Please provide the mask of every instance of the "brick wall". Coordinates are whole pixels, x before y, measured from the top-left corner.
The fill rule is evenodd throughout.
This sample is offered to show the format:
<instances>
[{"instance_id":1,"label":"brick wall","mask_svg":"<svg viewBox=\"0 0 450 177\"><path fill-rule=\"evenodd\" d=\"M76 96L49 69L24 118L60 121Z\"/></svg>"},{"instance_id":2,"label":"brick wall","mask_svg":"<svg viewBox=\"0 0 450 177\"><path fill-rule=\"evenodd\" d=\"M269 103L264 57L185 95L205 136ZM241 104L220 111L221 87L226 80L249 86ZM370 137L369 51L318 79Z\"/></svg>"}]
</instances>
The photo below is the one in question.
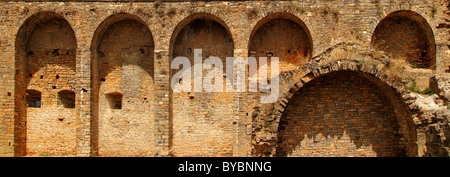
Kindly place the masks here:
<instances>
[{"instance_id":1,"label":"brick wall","mask_svg":"<svg viewBox=\"0 0 450 177\"><path fill-rule=\"evenodd\" d=\"M288 50L292 47L291 53L310 53L309 61L325 62L331 59L344 59L352 62L361 60L361 56L354 53L370 55L373 46L372 38L379 23L390 14L400 10L418 14L410 17L424 30L425 37L419 35L418 39L434 40L436 52L427 73L443 74L447 68L448 52L448 30L437 25L445 22L446 2L436 1L413 2L369 1L332 1L321 0L316 2L302 1L197 1L99 2L76 1L60 2L1 1L0 6L0 144L0 156L44 155L48 153L53 155L152 156L251 156L251 111L259 98L249 93L172 93L170 89L171 70L170 61L178 54L184 54L190 46L203 48L203 55L234 56L246 57L259 50L268 51L275 55L285 55L289 62L283 63L284 73L301 72L300 67L306 63L291 55ZM42 108L26 108L26 89L41 91ZM64 90L75 95L75 108L60 106L66 100L58 100L58 93ZM110 93L122 96L122 109L112 109L106 96ZM275 38L287 38L278 44L260 45L264 37ZM296 81L284 81L280 89L284 95ZM413 27L409 27L398 33L416 35ZM414 40L414 46L423 46L423 40ZM38 60L50 65L40 65L32 60ZM398 48L397 43L390 43L391 48ZM190 43L176 37L189 39ZM34 33L43 33L34 38ZM388 31L392 27L382 27ZM319 57L328 52L327 57ZM395 30L401 30L393 24ZM48 39L44 35L53 37Z\"/></svg>"}]
</instances>

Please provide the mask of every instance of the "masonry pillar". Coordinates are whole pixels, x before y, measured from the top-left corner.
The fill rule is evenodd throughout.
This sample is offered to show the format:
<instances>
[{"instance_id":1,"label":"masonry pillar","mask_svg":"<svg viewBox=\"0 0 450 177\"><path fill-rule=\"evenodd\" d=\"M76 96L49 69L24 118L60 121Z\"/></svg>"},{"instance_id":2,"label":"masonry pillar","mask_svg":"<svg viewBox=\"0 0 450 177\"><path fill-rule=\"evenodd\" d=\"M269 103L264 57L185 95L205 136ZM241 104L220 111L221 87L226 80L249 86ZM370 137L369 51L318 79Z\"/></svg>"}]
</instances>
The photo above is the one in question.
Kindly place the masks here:
<instances>
[{"instance_id":1,"label":"masonry pillar","mask_svg":"<svg viewBox=\"0 0 450 177\"><path fill-rule=\"evenodd\" d=\"M90 44L91 38L86 36L81 36L77 35L77 40L78 46L77 51L76 76L77 80L76 85L76 98L77 120L77 156L86 156L95 155L93 153L91 141L92 136L91 117L91 97L92 93L91 80L91 57Z\"/></svg>"},{"instance_id":2,"label":"masonry pillar","mask_svg":"<svg viewBox=\"0 0 450 177\"><path fill-rule=\"evenodd\" d=\"M247 90L244 92L239 92L235 91L233 98L234 102L233 112L234 122L233 121L235 131L234 133L235 135L233 147L233 157L242 157L251 156L251 136L248 135L247 132L251 132L251 130L249 131L245 128L249 125L251 125L251 120L248 120L247 111L247 101L248 97ZM245 61L248 56L248 49L240 47L234 49L234 53L235 59L238 57L242 57ZM245 63L236 63L234 66L234 73L236 77L233 84L235 89L238 89L236 83L240 76L236 76L237 70L237 65L245 65ZM246 64L246 71L244 77L248 77L248 68Z\"/></svg>"},{"instance_id":3,"label":"masonry pillar","mask_svg":"<svg viewBox=\"0 0 450 177\"><path fill-rule=\"evenodd\" d=\"M15 68L10 66L14 66L15 59L14 54L15 33L18 31L14 28L4 29L9 26L3 22L0 28L2 32L0 35L0 63L3 63L0 67L0 156L14 156L14 96L14 86Z\"/></svg>"},{"instance_id":4,"label":"masonry pillar","mask_svg":"<svg viewBox=\"0 0 450 177\"><path fill-rule=\"evenodd\" d=\"M154 70L155 74L154 78L155 84L155 121L154 125L155 135L155 156L169 156L169 145L170 123L169 118L170 108L169 110L170 104L169 98L170 93L169 74L170 63L169 50L158 50L155 44L155 53Z\"/></svg>"}]
</instances>

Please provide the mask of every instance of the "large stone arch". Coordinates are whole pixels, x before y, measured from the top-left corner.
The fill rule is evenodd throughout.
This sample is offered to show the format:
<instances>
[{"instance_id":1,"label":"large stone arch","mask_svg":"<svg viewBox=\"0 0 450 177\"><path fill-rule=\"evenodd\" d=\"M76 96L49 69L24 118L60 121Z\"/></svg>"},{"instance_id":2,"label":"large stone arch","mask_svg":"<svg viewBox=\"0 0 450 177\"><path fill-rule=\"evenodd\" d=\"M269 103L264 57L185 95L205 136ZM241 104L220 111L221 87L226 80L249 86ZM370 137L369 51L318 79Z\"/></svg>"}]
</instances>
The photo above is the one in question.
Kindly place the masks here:
<instances>
[{"instance_id":1,"label":"large stone arch","mask_svg":"<svg viewBox=\"0 0 450 177\"><path fill-rule=\"evenodd\" d=\"M92 92L91 103L92 115L91 126L92 136L91 140L92 154L103 156L153 156L154 142L154 104L155 100L154 83L154 41L152 33L145 22L138 17L134 15L126 13L119 13L106 18L97 28L94 34L91 46L92 61L91 68Z\"/></svg>"},{"instance_id":2,"label":"large stone arch","mask_svg":"<svg viewBox=\"0 0 450 177\"><path fill-rule=\"evenodd\" d=\"M41 12L32 15L24 22L17 33L15 47L15 116L14 120L15 148L15 156L22 156L27 155L32 156L36 156L48 154L69 156L76 155L77 134L76 129L77 119L76 121L77 114L73 108L66 108L60 104L57 94L62 90L66 90L75 91L76 69L76 59L77 43L74 31L66 19L62 16L53 12ZM36 90L41 93L33 106L27 105L28 90Z\"/></svg>"},{"instance_id":3,"label":"large stone arch","mask_svg":"<svg viewBox=\"0 0 450 177\"><path fill-rule=\"evenodd\" d=\"M287 89L280 88L281 92L278 101L272 104L260 105L256 106L251 114L253 124L252 137L252 152L254 156L277 155L277 146L280 121L287 106L293 96L310 82L330 73L341 72L350 72L368 82L370 82L385 94L390 104L394 105L393 111L399 123L399 131L402 133L401 144L404 148L404 156L417 156L417 149L415 125L413 119L415 112L413 104L399 80L394 76L385 74L383 70L376 66L370 61L364 59L356 60L350 58L332 59L319 55L306 65L280 74L281 86ZM352 55L357 57L357 53ZM346 56L352 56L351 53Z\"/></svg>"},{"instance_id":4,"label":"large stone arch","mask_svg":"<svg viewBox=\"0 0 450 177\"><path fill-rule=\"evenodd\" d=\"M384 93L392 91L388 88L383 88L372 82L373 78L363 73L351 71L334 71L313 79L300 88L290 99L280 119L277 140L276 156L406 156L405 145L401 140L404 127L410 127L399 120L398 122L396 113L408 116L403 105L398 106L390 103L390 98Z\"/></svg>"},{"instance_id":5,"label":"large stone arch","mask_svg":"<svg viewBox=\"0 0 450 177\"><path fill-rule=\"evenodd\" d=\"M169 145L174 156L232 156L233 138L233 93L229 92L218 92L208 93L204 91L200 92L194 92L193 82L195 81L191 80L191 92L174 92L170 88L170 132L171 132ZM234 42L229 29L223 21L214 15L205 13L196 13L187 17L179 23L172 34L170 42L170 62L176 57L180 56L187 57L190 61L192 74L199 71L194 69L194 48L202 49L202 63L206 58L214 56L221 59L223 66L226 66L226 57L233 57L234 53ZM170 69L170 80L177 71ZM203 70L204 77L210 70Z\"/></svg>"}]
</instances>

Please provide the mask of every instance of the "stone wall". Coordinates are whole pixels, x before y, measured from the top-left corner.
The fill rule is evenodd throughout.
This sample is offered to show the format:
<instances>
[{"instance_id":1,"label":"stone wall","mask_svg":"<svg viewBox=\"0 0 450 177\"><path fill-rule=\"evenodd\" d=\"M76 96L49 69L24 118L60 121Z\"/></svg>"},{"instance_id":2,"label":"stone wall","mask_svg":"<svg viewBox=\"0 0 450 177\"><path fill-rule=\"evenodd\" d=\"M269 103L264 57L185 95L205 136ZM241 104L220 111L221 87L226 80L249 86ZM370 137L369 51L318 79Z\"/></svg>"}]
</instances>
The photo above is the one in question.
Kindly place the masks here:
<instances>
[{"instance_id":1,"label":"stone wall","mask_svg":"<svg viewBox=\"0 0 450 177\"><path fill-rule=\"evenodd\" d=\"M420 75L423 84L432 76L447 77L449 55L448 34L448 3L444 1L420 1L398 2L379 0L351 1L144 1L140 2L120 1L38 1L0 1L0 136L0 155L5 156L40 156L46 154L60 156L247 156L259 155L254 151L255 121L263 115L278 115L279 103L288 104L286 95L301 82L309 82L318 71L312 70L317 64L341 61L356 69L376 67L380 73L387 74L388 78L377 76L383 82L401 92L384 93L394 107L408 100L399 101L390 97L402 96L411 91L402 85L407 78L417 79L415 75L387 66L393 60L389 54L399 50L377 55L372 38L387 38L383 32L375 34L380 23L391 14L400 11L416 14L419 18L408 19L419 24L421 30L408 31L383 23L380 28L387 30L393 28L399 34L418 36L409 46L400 46L394 41L383 48L424 49L424 40L430 51L424 67L426 75ZM170 80L174 70L170 69L171 59L198 46L204 48L204 56L251 56L258 53L279 55L283 67L281 91L279 100L276 104L263 105L271 107L265 114L254 114L253 110L259 103L258 96L251 93L171 93ZM416 129L418 125L403 123L423 114L416 114L413 106L406 115L394 110L400 125L408 125L399 129ZM27 107L26 91L35 90L41 92L41 107ZM440 98L447 98L445 79L436 79ZM280 42L262 46L266 38L289 38ZM75 100L74 108L65 104L74 94ZM415 139L409 137L405 146L415 146ZM407 150L406 156L418 156L413 151ZM375 75L371 68L360 72ZM408 70L417 71L410 62ZM110 105L121 101L121 106ZM43 61L41 66L33 60ZM425 89L433 85L422 84ZM276 136L269 141L277 142ZM307 56L299 61L298 56ZM418 127L428 127L428 123Z\"/></svg>"}]
</instances>

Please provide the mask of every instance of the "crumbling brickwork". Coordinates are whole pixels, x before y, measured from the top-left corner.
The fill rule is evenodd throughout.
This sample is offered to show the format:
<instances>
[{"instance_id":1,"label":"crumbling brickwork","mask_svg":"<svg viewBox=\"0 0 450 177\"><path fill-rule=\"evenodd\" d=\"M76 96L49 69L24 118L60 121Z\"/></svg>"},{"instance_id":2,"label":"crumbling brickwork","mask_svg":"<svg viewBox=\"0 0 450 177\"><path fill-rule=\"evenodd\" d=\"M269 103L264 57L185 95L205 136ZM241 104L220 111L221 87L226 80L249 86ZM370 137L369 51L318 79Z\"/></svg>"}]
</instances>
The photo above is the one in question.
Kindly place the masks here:
<instances>
[{"instance_id":1,"label":"crumbling brickwork","mask_svg":"<svg viewBox=\"0 0 450 177\"><path fill-rule=\"evenodd\" d=\"M0 156L275 156L448 156L448 114L447 110L450 51L449 44L449 5L447 1L435 0L401 2L384 0L354 1L192 1L114 0L84 1L49 0L45 1L0 1ZM263 104L259 102L260 93L248 92L226 92L220 93L190 92L172 93L170 81L176 70L171 70L171 61L178 56L186 56L192 61L195 48L202 48L203 59L214 55L225 61L225 57L271 56L280 57L280 95L276 103ZM423 106L423 98L432 92L437 94L429 105ZM374 136L363 125L381 133ZM332 125L336 127L327 132L323 127Z\"/></svg>"}]
</instances>

